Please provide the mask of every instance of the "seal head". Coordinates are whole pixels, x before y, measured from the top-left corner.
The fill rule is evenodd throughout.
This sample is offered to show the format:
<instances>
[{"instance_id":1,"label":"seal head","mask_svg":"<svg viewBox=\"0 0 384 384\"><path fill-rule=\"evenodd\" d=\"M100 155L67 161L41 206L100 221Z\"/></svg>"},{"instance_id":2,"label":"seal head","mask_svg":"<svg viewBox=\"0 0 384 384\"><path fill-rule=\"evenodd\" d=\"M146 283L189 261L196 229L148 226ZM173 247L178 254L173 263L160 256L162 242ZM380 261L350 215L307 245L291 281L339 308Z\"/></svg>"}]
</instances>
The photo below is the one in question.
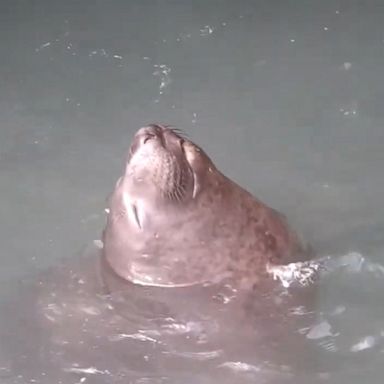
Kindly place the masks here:
<instances>
[{"instance_id":1,"label":"seal head","mask_svg":"<svg viewBox=\"0 0 384 384\"><path fill-rule=\"evenodd\" d=\"M295 233L289 229L283 216L259 201L248 192L221 173L202 149L188 139L179 131L163 125L151 125L142 128L135 134L129 152L124 175L119 179L109 201L109 213L103 235L103 255L105 264L123 279L137 284L172 287L221 282L228 279L242 286L254 285L267 275L267 266L271 264L286 264L303 258L303 250Z\"/></svg>"}]
</instances>

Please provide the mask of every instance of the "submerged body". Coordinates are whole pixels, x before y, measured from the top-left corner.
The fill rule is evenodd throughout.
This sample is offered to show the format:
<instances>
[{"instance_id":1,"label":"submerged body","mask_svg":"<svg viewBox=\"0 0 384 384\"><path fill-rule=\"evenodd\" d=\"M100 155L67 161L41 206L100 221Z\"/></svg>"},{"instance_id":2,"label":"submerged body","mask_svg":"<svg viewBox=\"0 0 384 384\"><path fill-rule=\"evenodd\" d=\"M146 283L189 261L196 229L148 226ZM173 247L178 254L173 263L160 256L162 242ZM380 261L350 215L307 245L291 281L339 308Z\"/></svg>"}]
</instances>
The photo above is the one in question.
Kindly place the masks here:
<instances>
[{"instance_id":1,"label":"submerged body","mask_svg":"<svg viewBox=\"0 0 384 384\"><path fill-rule=\"evenodd\" d=\"M248 287L258 283L267 275L267 267L272 264L285 264L304 259L305 252L296 235L288 226L283 216L258 200L219 171L204 151L177 131L160 125L152 125L140 129L136 134L132 143L124 175L119 179L109 201L109 214L103 236L105 262L123 279L139 284L170 287L223 282L227 280L240 287Z\"/></svg>"}]
</instances>

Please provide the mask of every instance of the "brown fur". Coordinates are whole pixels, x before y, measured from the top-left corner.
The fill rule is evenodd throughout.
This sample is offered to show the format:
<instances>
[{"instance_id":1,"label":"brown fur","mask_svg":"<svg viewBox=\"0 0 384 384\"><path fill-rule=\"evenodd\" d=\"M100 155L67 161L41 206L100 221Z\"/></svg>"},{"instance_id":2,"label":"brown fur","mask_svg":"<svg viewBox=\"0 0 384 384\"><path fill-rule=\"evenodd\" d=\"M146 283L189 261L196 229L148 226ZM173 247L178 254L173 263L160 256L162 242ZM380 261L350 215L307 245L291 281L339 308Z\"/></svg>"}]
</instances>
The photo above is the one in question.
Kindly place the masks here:
<instances>
[{"instance_id":1,"label":"brown fur","mask_svg":"<svg viewBox=\"0 0 384 384\"><path fill-rule=\"evenodd\" d=\"M204 151L177 131L157 124L140 129L134 137L125 173L118 182L109 202L109 214L103 238L105 260L120 277L139 284L161 286L187 286L196 284L221 282L227 279L240 287L253 285L266 277L266 267L268 263L283 264L304 259L305 252L296 235L288 226L284 217L258 200L219 171Z\"/></svg>"}]
</instances>

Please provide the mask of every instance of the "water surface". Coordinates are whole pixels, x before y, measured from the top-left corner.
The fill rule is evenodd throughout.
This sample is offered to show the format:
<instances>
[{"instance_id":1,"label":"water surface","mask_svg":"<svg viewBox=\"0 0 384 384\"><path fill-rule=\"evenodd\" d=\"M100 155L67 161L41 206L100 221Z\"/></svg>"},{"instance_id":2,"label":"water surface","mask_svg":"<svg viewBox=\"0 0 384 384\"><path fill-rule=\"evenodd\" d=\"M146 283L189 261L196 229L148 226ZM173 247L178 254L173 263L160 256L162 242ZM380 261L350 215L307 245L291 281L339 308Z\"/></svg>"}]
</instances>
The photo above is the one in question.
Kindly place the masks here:
<instances>
[{"instance_id":1,"label":"water surface","mask_svg":"<svg viewBox=\"0 0 384 384\"><path fill-rule=\"evenodd\" d=\"M171 1L3 1L0 10L1 85L0 90L0 157L1 165L0 238L3 254L0 276L2 298L13 305L0 319L0 326L15 355L27 355L22 373L11 369L4 360L4 381L25 383L47 380L40 374L55 371L62 383L119 381L121 369L136 383L226 382L276 382L308 380L308 376L322 382L381 382L383 322L382 275L384 194L383 65L383 6L380 1ZM12 318L35 318L34 290L13 288L20 280L39 281L46 267L58 268L61 259L76 260L93 240L99 238L103 224L105 200L121 171L131 136L140 126L153 122L170 123L182 129L208 152L221 170L273 207L282 211L322 256L342 257L331 274L324 276L317 287L313 312L305 325L290 330L287 336L299 334L310 359L291 373L277 355L282 352L268 344L271 336L255 344L244 342L249 338L228 331L243 322L225 305L221 331L204 343L180 341L160 334L160 342L127 338L132 348L118 348L103 341L96 344L109 355L99 367L104 354L96 352L84 358L86 347L71 356L87 372L66 372L73 345L63 349L64 357L40 366L42 360L27 358L43 347L54 357L60 350L41 326L42 338L34 335L36 321L10 324ZM184 324L201 324L200 312L182 313L172 324L181 324L198 338L204 328L190 329ZM178 312L185 294L168 294L172 298L153 296ZM79 301L101 311L109 302L83 294ZM129 322L131 333L120 330L116 334L135 334L144 328L147 314ZM62 292L63 283L42 279L43 291ZM255 318L253 324L262 335L271 329L270 322ZM208 300L201 308L209 320L218 307ZM75 340L77 326L64 325L57 332L70 329L69 340ZM26 344L16 337L20 327L25 330ZM191 292L190 303L201 303ZM260 345L272 354L260 355ZM98 330L113 333L107 326ZM165 326L157 323L149 329ZM174 349L177 354L162 353Z\"/></svg>"}]
</instances>

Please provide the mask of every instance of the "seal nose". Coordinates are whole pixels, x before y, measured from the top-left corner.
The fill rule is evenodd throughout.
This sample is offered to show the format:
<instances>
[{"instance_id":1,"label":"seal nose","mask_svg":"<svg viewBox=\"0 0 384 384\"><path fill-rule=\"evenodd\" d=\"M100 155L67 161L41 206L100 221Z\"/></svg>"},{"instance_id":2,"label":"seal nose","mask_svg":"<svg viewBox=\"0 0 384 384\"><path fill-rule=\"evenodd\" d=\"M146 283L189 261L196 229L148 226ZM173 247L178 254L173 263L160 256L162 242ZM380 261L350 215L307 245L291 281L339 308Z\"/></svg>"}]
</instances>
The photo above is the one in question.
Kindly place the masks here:
<instances>
[{"instance_id":1,"label":"seal nose","mask_svg":"<svg viewBox=\"0 0 384 384\"><path fill-rule=\"evenodd\" d=\"M140 128L135 135L132 143L130 151L131 155L136 152L139 147L144 145L148 142L153 140L157 140L160 145L165 148L175 148L175 146L183 148L184 139L178 135L176 131L165 126L154 124L150 124L150 125Z\"/></svg>"},{"instance_id":2,"label":"seal nose","mask_svg":"<svg viewBox=\"0 0 384 384\"><path fill-rule=\"evenodd\" d=\"M181 148L182 150L185 140L181 135L180 131L175 130L177 129L168 128L164 128L163 131L163 135L165 144L170 148Z\"/></svg>"},{"instance_id":3,"label":"seal nose","mask_svg":"<svg viewBox=\"0 0 384 384\"><path fill-rule=\"evenodd\" d=\"M159 126L153 125L148 125L150 126L143 127L138 130L135 136L141 138L143 141L149 138L158 137L161 135L161 129Z\"/></svg>"},{"instance_id":4,"label":"seal nose","mask_svg":"<svg viewBox=\"0 0 384 384\"><path fill-rule=\"evenodd\" d=\"M160 126L154 125L148 125L150 126L140 128L137 132L134 138L134 141L138 142L138 144L144 144L149 140L154 138L158 138L161 139L162 137L162 129Z\"/></svg>"},{"instance_id":5,"label":"seal nose","mask_svg":"<svg viewBox=\"0 0 384 384\"><path fill-rule=\"evenodd\" d=\"M148 126L140 128L136 133L133 139L130 149L130 155L133 155L137 150L139 148L144 145L151 140L156 139L160 141L161 145L164 145L163 127L153 124Z\"/></svg>"}]
</instances>

